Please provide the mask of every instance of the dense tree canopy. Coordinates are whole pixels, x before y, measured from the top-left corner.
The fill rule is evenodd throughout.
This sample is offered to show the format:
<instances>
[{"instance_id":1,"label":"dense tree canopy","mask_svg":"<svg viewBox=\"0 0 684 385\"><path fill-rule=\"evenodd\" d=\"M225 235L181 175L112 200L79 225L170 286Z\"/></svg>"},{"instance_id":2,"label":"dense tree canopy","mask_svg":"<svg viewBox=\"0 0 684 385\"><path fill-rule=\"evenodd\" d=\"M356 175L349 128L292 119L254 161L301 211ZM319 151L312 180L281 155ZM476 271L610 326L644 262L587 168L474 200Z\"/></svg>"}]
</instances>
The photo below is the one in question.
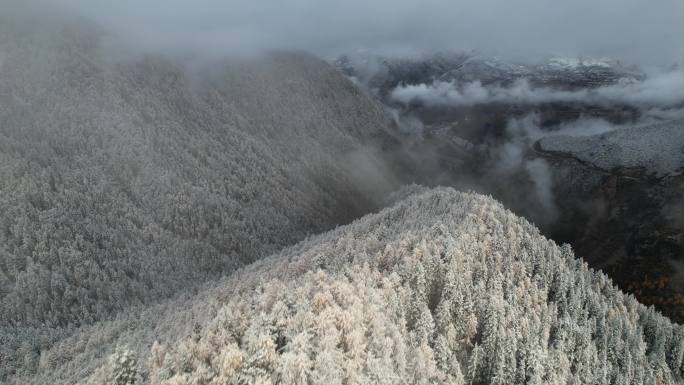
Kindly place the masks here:
<instances>
[{"instance_id":1,"label":"dense tree canopy","mask_svg":"<svg viewBox=\"0 0 684 385\"><path fill-rule=\"evenodd\" d=\"M397 184L369 143L388 136L389 123L383 110L327 64L304 54L276 54L211 63L185 62L181 59L102 50L108 35L83 23L53 19L37 24L13 15L0 15L0 382L11 384L322 384L523 384L665 384L681 382L684 356L684 330L620 292L604 274L592 271L565 246L561 248L490 198L446 189L409 189L391 199L397 202L379 213L360 217L379 207ZM359 217L351 224L324 232Z\"/></svg>"},{"instance_id":2,"label":"dense tree canopy","mask_svg":"<svg viewBox=\"0 0 684 385\"><path fill-rule=\"evenodd\" d=\"M14 356L25 349L29 367L35 368L40 351L76 327L109 318L131 306L153 303L233 271L237 267L292 244L307 236L349 221L376 207L385 187L381 173L373 171L381 164L363 145L388 127L383 111L330 66L306 54L276 54L211 63L186 63L176 58L136 55L115 57L101 47L108 44L107 35L79 21L29 21L0 14L0 339L0 380L15 369ZM375 184L358 183L367 175L374 175Z\"/></svg>"},{"instance_id":3,"label":"dense tree canopy","mask_svg":"<svg viewBox=\"0 0 684 385\"><path fill-rule=\"evenodd\" d=\"M417 192L377 214L366 216L345 227L317 236L250 265L193 296L184 297L73 335L41 355L37 377L18 380L36 384L51 377L91 384L104 384L119 372L131 376L131 361L137 359L132 373L143 383L160 384L288 383L297 384L340 383L378 384L433 383L494 384L660 384L681 382L684 347L684 329L619 291L603 273L592 271L565 246L559 247L544 237L531 224L509 212L491 198L444 189Z\"/></svg>"}]
</instances>

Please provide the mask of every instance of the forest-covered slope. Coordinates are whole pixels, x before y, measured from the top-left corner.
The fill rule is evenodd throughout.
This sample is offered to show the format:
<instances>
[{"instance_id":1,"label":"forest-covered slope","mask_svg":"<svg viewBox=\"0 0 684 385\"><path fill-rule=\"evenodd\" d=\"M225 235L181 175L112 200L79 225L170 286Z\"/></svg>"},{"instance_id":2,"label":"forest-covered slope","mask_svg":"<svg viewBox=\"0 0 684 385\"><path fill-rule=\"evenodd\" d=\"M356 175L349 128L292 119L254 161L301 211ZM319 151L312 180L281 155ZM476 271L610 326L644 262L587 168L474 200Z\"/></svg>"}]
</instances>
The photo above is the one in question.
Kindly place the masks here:
<instances>
[{"instance_id":1,"label":"forest-covered slope","mask_svg":"<svg viewBox=\"0 0 684 385\"><path fill-rule=\"evenodd\" d=\"M384 113L329 66L306 54L282 54L210 64L196 72L163 57L108 58L100 46L107 40L97 29L74 23L31 25L3 18L0 24L0 305L0 325L63 326L93 321L128 304L164 297L187 284L231 271L237 266L292 243L313 232L319 232L362 215L375 206L374 188L382 188L381 181L369 186L356 183L362 172L371 173L378 163L363 153L362 144L385 127Z\"/></svg>"},{"instance_id":2,"label":"forest-covered slope","mask_svg":"<svg viewBox=\"0 0 684 385\"><path fill-rule=\"evenodd\" d=\"M569 250L541 236L537 229L490 198L446 189L406 191L394 197L395 204L373 215L399 183L393 151L383 154L377 143L386 143L392 126L382 108L326 63L302 53L280 53L200 62L181 57L146 55L117 46L117 40L86 22L46 11L42 14L0 14L0 383L17 384L297 384L514 383L660 384L681 382L684 341L683 328L620 292L605 275L592 271Z\"/></svg>"},{"instance_id":3,"label":"forest-covered slope","mask_svg":"<svg viewBox=\"0 0 684 385\"><path fill-rule=\"evenodd\" d=\"M465 384L664 384L681 382L684 335L682 328L618 290L604 274L591 270L566 247L560 247L539 234L533 225L509 212L491 198L447 189L417 191L387 209L301 243L244 268L202 292L152 307L138 314L85 329L41 355L37 377L15 379L13 383L40 383L52 378L53 382L103 384L118 375L153 384L221 384L228 383L335 384L352 383L367 384L446 383Z\"/></svg>"},{"instance_id":4,"label":"forest-covered slope","mask_svg":"<svg viewBox=\"0 0 684 385\"><path fill-rule=\"evenodd\" d=\"M366 144L388 128L384 111L326 63L307 54L281 53L199 63L111 48L116 41L93 25L61 15L34 20L35 14L0 14L0 342L0 381L14 370L16 357L26 355L30 367L41 351L79 326L110 318L130 306L152 303L231 272L236 268L316 233L349 221L373 210L392 182Z\"/></svg>"}]
</instances>

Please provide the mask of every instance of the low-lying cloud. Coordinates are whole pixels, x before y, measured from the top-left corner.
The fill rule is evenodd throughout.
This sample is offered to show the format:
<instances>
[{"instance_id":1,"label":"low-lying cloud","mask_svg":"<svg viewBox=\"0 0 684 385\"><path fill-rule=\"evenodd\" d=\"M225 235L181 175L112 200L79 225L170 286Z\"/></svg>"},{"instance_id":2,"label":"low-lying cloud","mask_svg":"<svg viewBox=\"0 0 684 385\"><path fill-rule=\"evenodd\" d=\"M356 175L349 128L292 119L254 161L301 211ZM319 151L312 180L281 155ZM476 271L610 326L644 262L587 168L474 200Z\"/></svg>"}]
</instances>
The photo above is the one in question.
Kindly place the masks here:
<instances>
[{"instance_id":1,"label":"low-lying cloud","mask_svg":"<svg viewBox=\"0 0 684 385\"><path fill-rule=\"evenodd\" d=\"M26 2L57 4L99 22L130 41L151 49L229 53L237 50L300 49L314 52L325 56L362 49L375 52L396 53L474 49L481 52L524 58L548 55L576 56L581 55L619 58L634 63L670 63L684 60L684 2L677 0L663 0L656 2L645 0L581 0L558 2L543 0L465 0L461 1L439 0L201 0L190 1L177 0L4 0L0 6L0 13L17 3Z\"/></svg>"},{"instance_id":2,"label":"low-lying cloud","mask_svg":"<svg viewBox=\"0 0 684 385\"><path fill-rule=\"evenodd\" d=\"M523 117L510 119L506 127L506 140L489 147L488 170L478 178L497 180L509 178L515 175L523 175L532 183L525 202L517 202L517 207L523 207L526 215L540 225L553 223L557 220L559 212L554 191L554 182L552 168L544 158L531 156L530 150L534 142L545 136L561 135L568 136L589 136L607 132L620 128L602 119L594 118L582 118L560 124L555 130L542 129L540 121L540 117L533 113Z\"/></svg>"},{"instance_id":3,"label":"low-lying cloud","mask_svg":"<svg viewBox=\"0 0 684 385\"><path fill-rule=\"evenodd\" d=\"M497 103L533 105L558 102L588 104L605 107L618 106L629 106L652 111L684 108L684 71L673 70L651 75L644 80L624 79L616 84L590 89L585 88L571 91L542 87L534 87L525 79L520 79L510 86L485 86L479 81L464 83L439 81L429 84L401 85L394 89L391 95L394 100L406 104L417 102L427 106L440 107L471 107L477 105Z\"/></svg>"}]
</instances>

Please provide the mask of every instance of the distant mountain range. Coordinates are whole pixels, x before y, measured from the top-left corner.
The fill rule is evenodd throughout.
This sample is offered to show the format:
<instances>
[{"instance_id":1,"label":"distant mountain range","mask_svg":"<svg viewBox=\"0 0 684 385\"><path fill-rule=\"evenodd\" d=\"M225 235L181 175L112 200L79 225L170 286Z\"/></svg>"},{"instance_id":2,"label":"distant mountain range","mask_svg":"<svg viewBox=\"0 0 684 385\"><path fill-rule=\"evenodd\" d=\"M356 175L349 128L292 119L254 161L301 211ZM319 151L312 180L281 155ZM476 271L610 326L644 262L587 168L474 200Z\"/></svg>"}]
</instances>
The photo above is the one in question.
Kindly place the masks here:
<instances>
[{"instance_id":1,"label":"distant mountain range","mask_svg":"<svg viewBox=\"0 0 684 385\"><path fill-rule=\"evenodd\" d=\"M513 84L518 79L528 79L534 87L544 86L562 89L590 88L614 84L621 79L644 79L645 73L637 67L624 64L618 61L607 59L577 58L555 58L538 64L522 64L490 57L467 54L435 54L411 58L387 58L371 55L352 55L342 56L335 61L335 65L348 75L358 78L370 87L378 90L383 97L400 84L423 84L438 81L451 82L449 81L466 82L478 81L485 85L497 85L504 86Z\"/></svg>"}]
</instances>

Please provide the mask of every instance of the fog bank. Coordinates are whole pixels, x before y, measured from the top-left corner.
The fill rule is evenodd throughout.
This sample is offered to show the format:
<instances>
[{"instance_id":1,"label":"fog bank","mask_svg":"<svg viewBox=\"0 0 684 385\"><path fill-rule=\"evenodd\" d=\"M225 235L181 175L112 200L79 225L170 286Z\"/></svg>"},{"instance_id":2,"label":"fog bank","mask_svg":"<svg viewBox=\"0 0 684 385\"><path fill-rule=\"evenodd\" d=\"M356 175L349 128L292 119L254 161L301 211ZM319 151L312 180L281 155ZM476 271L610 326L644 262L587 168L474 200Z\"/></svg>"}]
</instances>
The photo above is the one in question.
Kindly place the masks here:
<instances>
[{"instance_id":1,"label":"fog bank","mask_svg":"<svg viewBox=\"0 0 684 385\"><path fill-rule=\"evenodd\" d=\"M357 50L399 54L414 52L475 49L481 52L526 59L547 55L575 56L584 55L617 58L640 64L659 64L684 60L684 2L676 0L649 1L643 0L621 0L554 2L539 0L465 0L461 1L431 0L416 1L364 0L199 0L190 2L179 0L120 0L115 2L102 0L31 0L35 2L56 4L99 22L130 41L149 49L211 53L228 53L237 51L302 49L326 56ZM4 0L0 8L11 7L12 1Z\"/></svg>"}]
</instances>

